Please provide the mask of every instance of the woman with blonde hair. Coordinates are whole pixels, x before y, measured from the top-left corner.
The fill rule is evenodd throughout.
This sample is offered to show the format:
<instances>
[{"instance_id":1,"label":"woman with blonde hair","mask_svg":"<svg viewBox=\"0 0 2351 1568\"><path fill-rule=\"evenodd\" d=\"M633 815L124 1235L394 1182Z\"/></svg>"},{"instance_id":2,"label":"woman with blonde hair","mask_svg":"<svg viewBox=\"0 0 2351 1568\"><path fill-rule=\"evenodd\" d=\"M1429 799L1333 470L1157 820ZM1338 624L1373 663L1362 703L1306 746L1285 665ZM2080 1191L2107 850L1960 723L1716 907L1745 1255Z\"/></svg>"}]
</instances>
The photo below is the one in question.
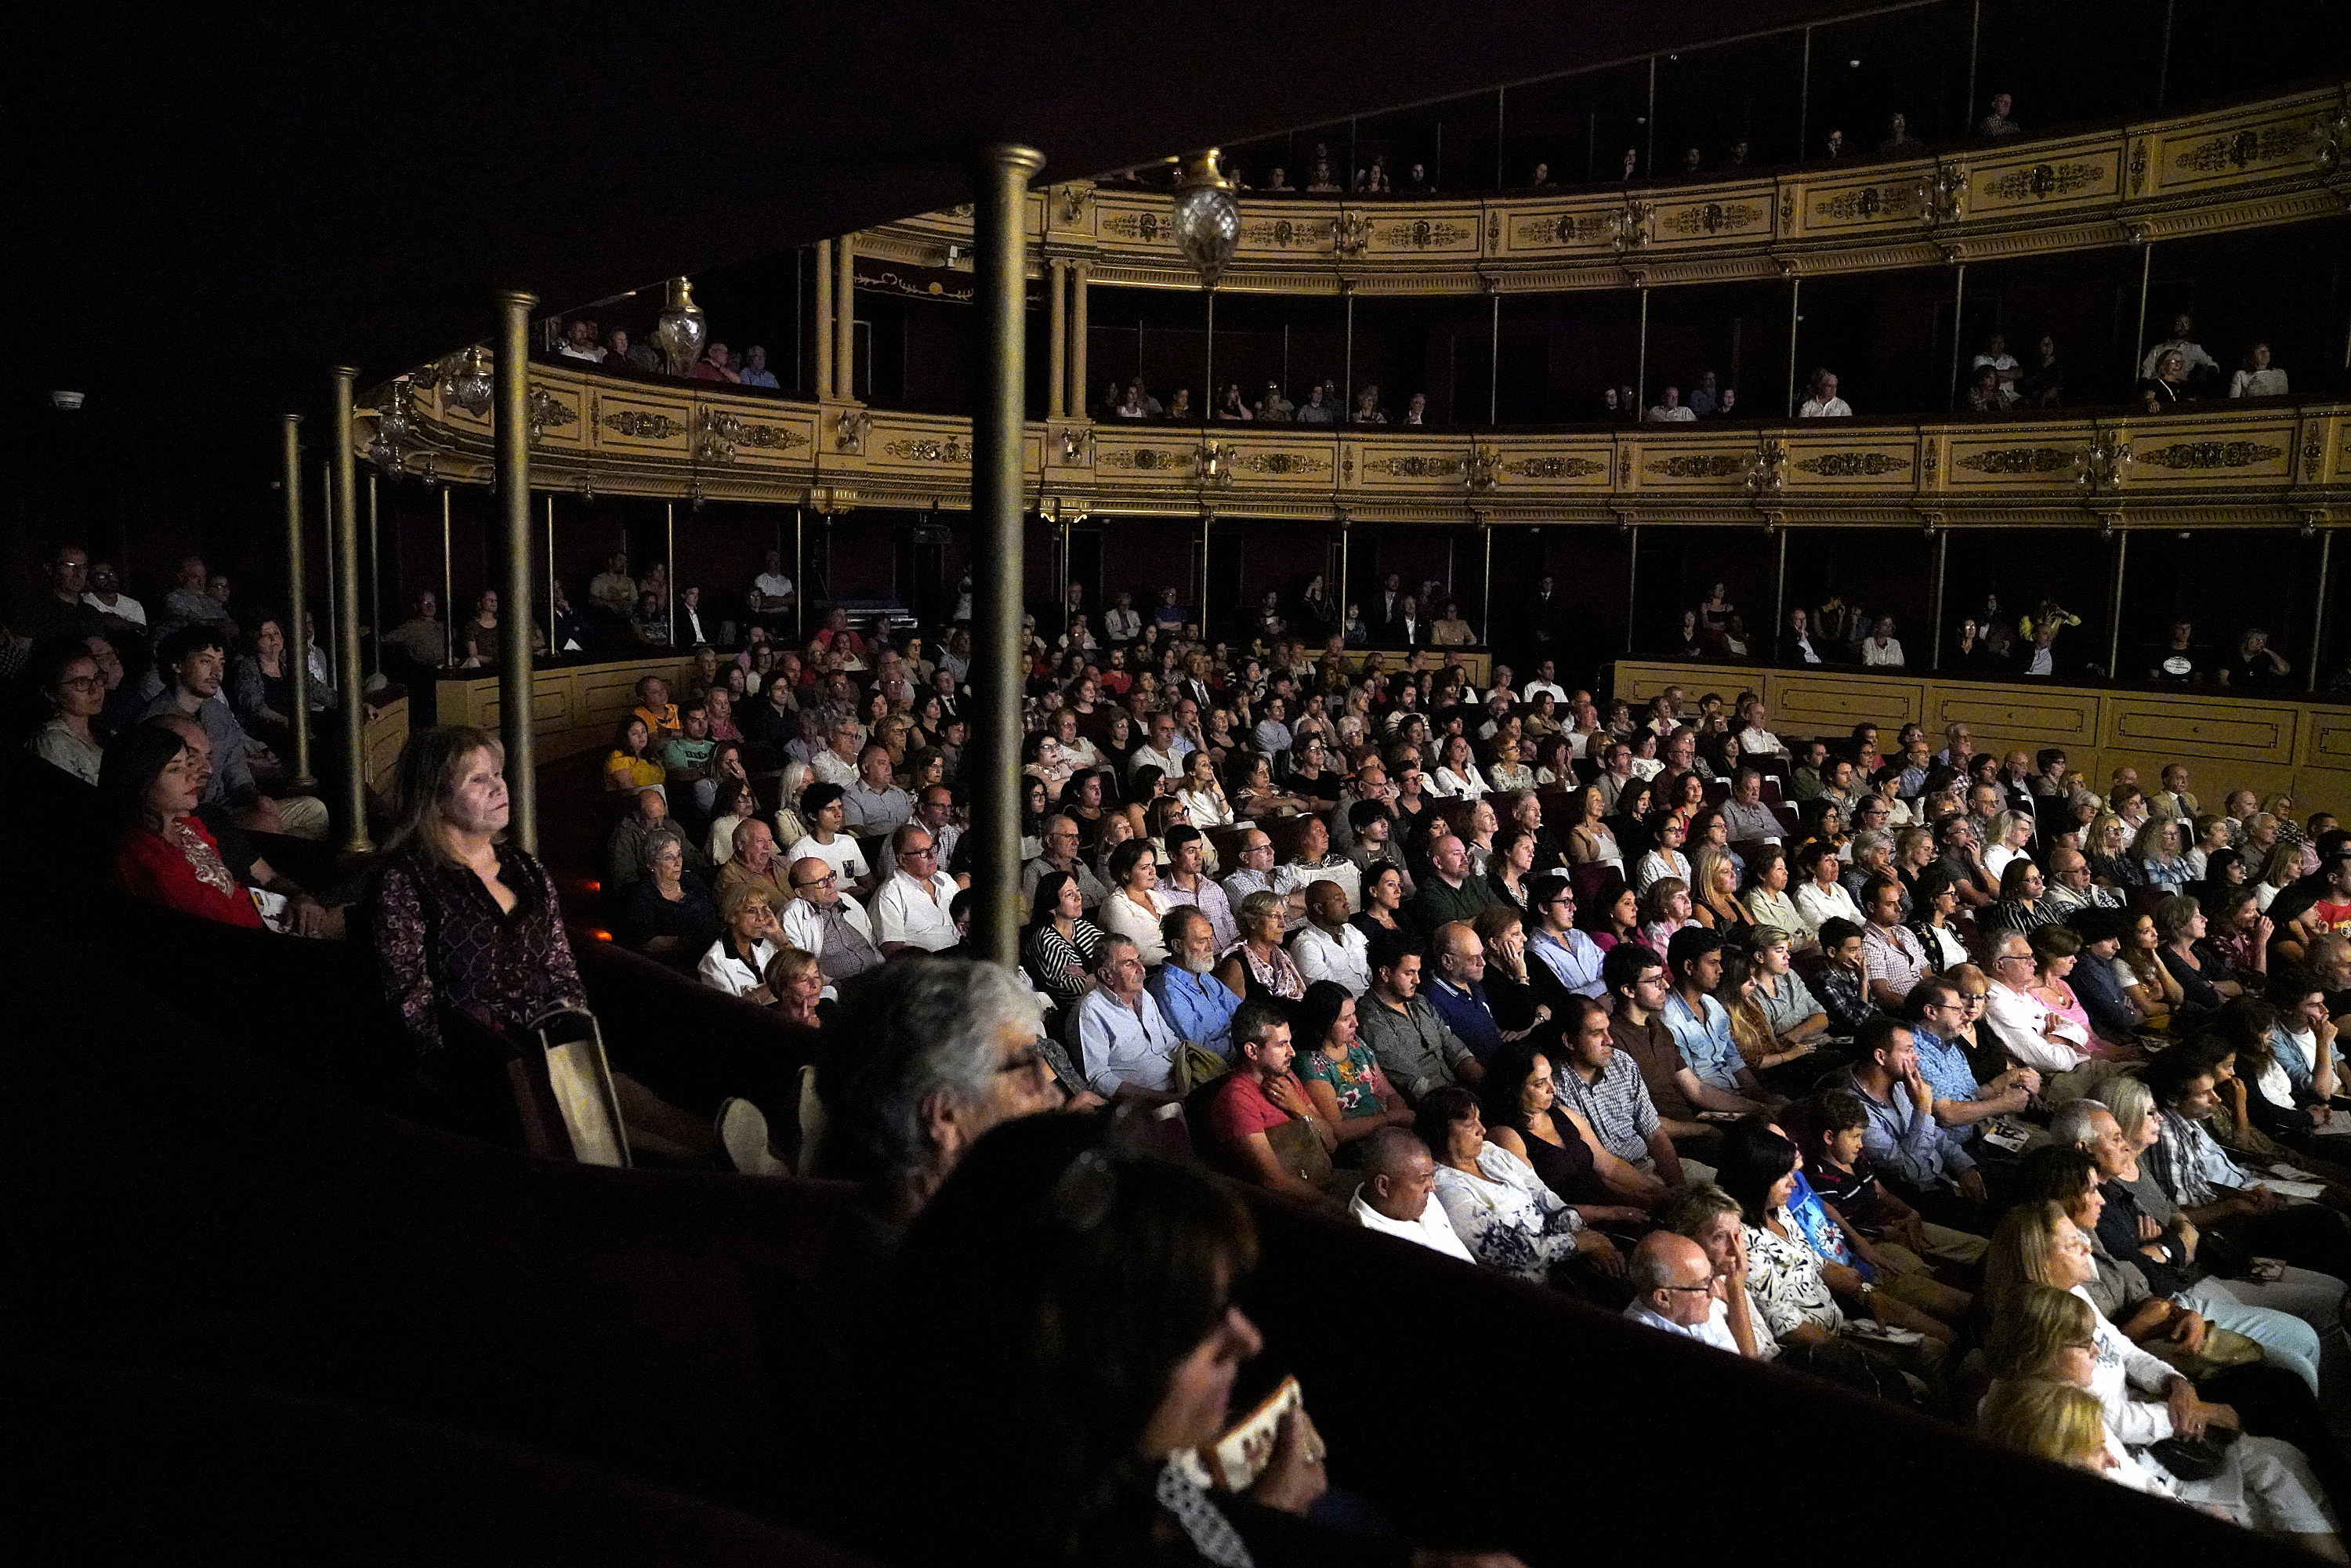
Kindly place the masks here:
<instances>
[{"instance_id":1,"label":"woman with blonde hair","mask_svg":"<svg viewBox=\"0 0 2351 1568\"><path fill-rule=\"evenodd\" d=\"M2198 1438L2211 1427L2241 1428L2234 1409L2200 1399L2193 1384L2137 1348L2097 1312L2082 1289L2094 1269L2087 1240L2054 1203L2024 1203L2011 1210L1995 1232L1986 1260L1986 1282L1995 1313L1986 1357L2005 1385L2029 1380L2060 1383L2086 1392L2098 1402L2112 1478L2142 1490L2208 1507L2248 1529L2294 1538L2295 1543L2330 1561L2349 1562L2323 1490L2301 1451L2280 1439L2247 1435L2217 1448L2220 1469L2203 1481L2172 1476L2146 1449L2170 1437Z\"/></svg>"},{"instance_id":2,"label":"woman with blonde hair","mask_svg":"<svg viewBox=\"0 0 2351 1568\"><path fill-rule=\"evenodd\" d=\"M1756 924L1738 897L1739 869L1727 852L1711 844L1699 848L1694 858L1693 894L1694 915L1701 923L1730 941L1744 945Z\"/></svg>"},{"instance_id":3,"label":"woman with blonde hair","mask_svg":"<svg viewBox=\"0 0 2351 1568\"><path fill-rule=\"evenodd\" d=\"M2082 851L2090 865L2094 880L2102 885L2116 888L2132 888L2146 884L2144 875L2136 858L2129 852L2128 833L2121 818L2109 811L2100 811L2092 821L2082 837Z\"/></svg>"},{"instance_id":4,"label":"woman with blonde hair","mask_svg":"<svg viewBox=\"0 0 2351 1568\"><path fill-rule=\"evenodd\" d=\"M2011 862L2020 859L2029 859L2034 829L2034 819L2028 813L2002 810L1995 820L1983 851L1983 864L1992 879L1998 883Z\"/></svg>"},{"instance_id":5,"label":"woman with blonde hair","mask_svg":"<svg viewBox=\"0 0 2351 1568\"><path fill-rule=\"evenodd\" d=\"M2086 1390L2072 1384L2033 1380L1998 1383L1987 1396L1978 1416L1978 1432L1994 1445L2014 1449L2045 1460L2135 1483L2121 1472L2110 1449L2101 1406Z\"/></svg>"},{"instance_id":6,"label":"woman with blonde hair","mask_svg":"<svg viewBox=\"0 0 2351 1568\"><path fill-rule=\"evenodd\" d=\"M2193 869L2182 852L2182 830L2178 819L2150 817L2137 831L2130 845L2129 857L2138 867L2145 884L2175 894L2195 877Z\"/></svg>"}]
</instances>

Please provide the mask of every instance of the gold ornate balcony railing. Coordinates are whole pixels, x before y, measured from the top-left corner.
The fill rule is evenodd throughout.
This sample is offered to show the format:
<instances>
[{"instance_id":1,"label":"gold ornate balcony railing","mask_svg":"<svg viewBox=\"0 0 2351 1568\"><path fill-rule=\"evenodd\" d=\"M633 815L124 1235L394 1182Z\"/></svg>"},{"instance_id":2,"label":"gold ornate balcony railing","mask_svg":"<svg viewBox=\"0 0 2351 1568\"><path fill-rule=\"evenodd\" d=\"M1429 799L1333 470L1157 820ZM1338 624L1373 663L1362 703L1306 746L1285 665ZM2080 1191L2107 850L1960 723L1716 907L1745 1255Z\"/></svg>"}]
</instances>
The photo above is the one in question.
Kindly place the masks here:
<instances>
[{"instance_id":1,"label":"gold ornate balcony railing","mask_svg":"<svg viewBox=\"0 0 2351 1568\"><path fill-rule=\"evenodd\" d=\"M1098 517L1195 515L1420 522L2177 527L2332 526L2351 520L2351 403L2232 405L2220 401L2169 415L1886 423L1853 420L1794 422L1761 426L1649 425L1479 434L1296 426L1167 426L1031 422L1025 443L1027 487L1040 510L1081 508ZM718 390L715 382L626 380L554 363L534 363L532 485L561 491L760 500L820 507L967 506L972 449L967 420L784 400ZM425 384L411 394L402 464L409 472L466 484L489 480L491 425ZM371 407L357 415L362 450L376 435Z\"/></svg>"},{"instance_id":2,"label":"gold ornate balcony railing","mask_svg":"<svg viewBox=\"0 0 2351 1568\"><path fill-rule=\"evenodd\" d=\"M2339 214L2351 197L2351 85L2073 137L1985 144L1910 161L1801 168L1750 178L1612 190L1418 201L1244 197L1240 244L1219 287L1235 292L1329 293L1346 284L1372 293L1455 293L1657 286L1890 268L2057 252L2267 225ZM1029 205L1029 235L1050 255L1090 260L1094 283L1194 288L1198 277L1176 251L1165 193L1070 183L1034 193ZM972 243L969 213L958 209L877 226L857 235L860 256L935 267Z\"/></svg>"}]
</instances>

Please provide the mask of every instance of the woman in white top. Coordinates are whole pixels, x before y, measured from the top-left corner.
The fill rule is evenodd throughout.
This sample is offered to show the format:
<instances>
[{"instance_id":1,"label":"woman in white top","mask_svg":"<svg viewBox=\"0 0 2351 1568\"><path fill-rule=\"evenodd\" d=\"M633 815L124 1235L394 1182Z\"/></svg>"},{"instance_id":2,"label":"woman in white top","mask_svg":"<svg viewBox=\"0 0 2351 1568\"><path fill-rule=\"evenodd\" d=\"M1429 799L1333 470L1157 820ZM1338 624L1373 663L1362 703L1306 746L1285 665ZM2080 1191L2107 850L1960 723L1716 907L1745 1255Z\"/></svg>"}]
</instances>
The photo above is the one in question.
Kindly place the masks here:
<instances>
[{"instance_id":1,"label":"woman in white top","mask_svg":"<svg viewBox=\"0 0 2351 1568\"><path fill-rule=\"evenodd\" d=\"M2257 911L2265 914L2282 888L2303 876L2317 870L2317 857L2315 848L2305 841L2299 842L2279 842L2271 851L2254 894Z\"/></svg>"},{"instance_id":2,"label":"woman in white top","mask_svg":"<svg viewBox=\"0 0 2351 1568\"><path fill-rule=\"evenodd\" d=\"M2282 1440L2247 1435L2220 1449L2221 1469L2209 1479L2190 1482L2169 1475L2152 1458L2134 1452L2171 1437L2196 1437L2210 1427L2239 1427L2239 1417L2230 1406L2203 1401L2191 1382L2135 1344L2098 1312L2085 1288L2096 1275L2090 1243L2056 1204L2026 1203L2004 1216L1986 1259L1986 1288L1994 1303L1995 1338L2004 1366L2032 1354L2010 1349L2012 1342L2050 1337L2028 1319L2063 1322L2078 1332L2041 1361L2040 1375L2084 1389L2098 1400L2110 1440L2108 1452L2126 1472L2116 1478L2158 1494L2208 1506L2250 1529L2293 1537L2318 1556L2341 1563L2346 1554L2324 1492L2302 1454ZM2064 1312L2033 1289L2066 1293L2080 1303L2081 1312ZM2129 1463L2147 1466L2172 1490L2129 1474Z\"/></svg>"},{"instance_id":3,"label":"woman in white top","mask_svg":"<svg viewBox=\"0 0 2351 1568\"><path fill-rule=\"evenodd\" d=\"M1191 825L1205 831L1214 828L1232 825L1236 819L1226 793L1215 776L1214 758L1209 751L1202 747L1186 755L1184 778L1176 793Z\"/></svg>"},{"instance_id":4,"label":"woman in white top","mask_svg":"<svg viewBox=\"0 0 2351 1568\"><path fill-rule=\"evenodd\" d=\"M1470 744L1466 735L1452 735L1446 738L1441 747L1439 765L1431 779L1431 791L1443 797L1475 800L1488 792L1489 785L1474 759Z\"/></svg>"},{"instance_id":5,"label":"woman in white top","mask_svg":"<svg viewBox=\"0 0 2351 1568\"><path fill-rule=\"evenodd\" d=\"M1493 761L1488 771L1488 777L1493 788L1499 790L1525 791L1537 788L1534 772L1520 760L1522 747L1519 739L1499 734L1494 742Z\"/></svg>"},{"instance_id":6,"label":"woman in white top","mask_svg":"<svg viewBox=\"0 0 2351 1568\"><path fill-rule=\"evenodd\" d=\"M2289 395L2287 372L2272 366L2272 348L2267 342L2256 341L2249 350L2242 368L2232 376L2229 395L2232 398L2280 396Z\"/></svg>"},{"instance_id":7,"label":"woman in white top","mask_svg":"<svg viewBox=\"0 0 2351 1568\"><path fill-rule=\"evenodd\" d=\"M1998 884L2009 862L2021 857L2028 857L2034 827L2033 819L2027 814L2002 810L1995 820L1983 857L1983 862L1993 882Z\"/></svg>"},{"instance_id":8,"label":"woman in white top","mask_svg":"<svg viewBox=\"0 0 2351 1568\"><path fill-rule=\"evenodd\" d=\"M1579 1213L1545 1185L1528 1162L1489 1140L1476 1099L1467 1089L1449 1085L1428 1092L1418 1105L1415 1129L1435 1155L1435 1196L1458 1235L1479 1263L1538 1284L1546 1281L1552 1269L1587 1256L1610 1273L1621 1272L1623 1263L1606 1235L1585 1228Z\"/></svg>"},{"instance_id":9,"label":"woman in white top","mask_svg":"<svg viewBox=\"0 0 2351 1568\"><path fill-rule=\"evenodd\" d=\"M1793 951L1805 951L1816 944L1817 925L1808 929L1787 893L1791 874L1785 850L1778 845L1762 845L1751 850L1741 899L1756 927L1784 932Z\"/></svg>"},{"instance_id":10,"label":"woman in white top","mask_svg":"<svg viewBox=\"0 0 2351 1568\"><path fill-rule=\"evenodd\" d=\"M1646 894L1653 883L1666 878L1675 878L1693 886L1691 865L1681 849L1686 841L1686 824L1677 811L1663 809L1652 814L1651 824L1654 848L1637 862L1632 882L1636 893Z\"/></svg>"},{"instance_id":11,"label":"woman in white top","mask_svg":"<svg viewBox=\"0 0 2351 1568\"><path fill-rule=\"evenodd\" d=\"M1829 919L1841 917L1861 926L1866 922L1839 879L1844 862L1827 844L1816 841L1799 852L1799 865L1807 878L1792 894L1791 902L1807 936L1816 938L1821 926Z\"/></svg>"},{"instance_id":12,"label":"woman in white top","mask_svg":"<svg viewBox=\"0 0 2351 1568\"><path fill-rule=\"evenodd\" d=\"M1146 967L1165 963L1169 953L1161 931L1161 922L1175 905L1159 889L1155 857L1148 840L1131 839L1117 847L1107 864L1113 886L1097 912L1097 922L1105 932L1132 940Z\"/></svg>"},{"instance_id":13,"label":"woman in white top","mask_svg":"<svg viewBox=\"0 0 2351 1568\"><path fill-rule=\"evenodd\" d=\"M721 909L724 925L718 937L701 957L696 973L702 984L729 995L766 1005L773 1000L763 981L768 965L783 945L770 889L746 882L730 889Z\"/></svg>"},{"instance_id":14,"label":"woman in white top","mask_svg":"<svg viewBox=\"0 0 2351 1568\"><path fill-rule=\"evenodd\" d=\"M721 785L714 807L714 815L708 841L708 860L714 867L724 863L732 854L735 831L738 824L755 817L758 802L750 786L742 780L728 780Z\"/></svg>"},{"instance_id":15,"label":"woman in white top","mask_svg":"<svg viewBox=\"0 0 2351 1568\"><path fill-rule=\"evenodd\" d=\"M1599 787L1587 784L1572 796L1570 816L1572 823L1564 847L1571 862L1580 864L1598 863L1606 865L1621 873L1625 871L1623 856L1616 840L1605 821L1605 805Z\"/></svg>"}]
</instances>

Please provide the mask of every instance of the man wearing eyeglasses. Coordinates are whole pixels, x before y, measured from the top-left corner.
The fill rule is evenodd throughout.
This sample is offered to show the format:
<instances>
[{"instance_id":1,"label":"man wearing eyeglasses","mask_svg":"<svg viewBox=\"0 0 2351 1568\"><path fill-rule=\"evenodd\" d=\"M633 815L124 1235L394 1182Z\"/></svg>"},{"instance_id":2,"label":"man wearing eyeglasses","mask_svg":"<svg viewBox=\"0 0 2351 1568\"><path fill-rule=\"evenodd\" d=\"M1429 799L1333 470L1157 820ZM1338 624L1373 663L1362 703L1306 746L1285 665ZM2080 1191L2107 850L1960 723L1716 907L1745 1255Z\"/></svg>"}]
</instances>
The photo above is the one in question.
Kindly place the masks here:
<instances>
[{"instance_id":1,"label":"man wearing eyeglasses","mask_svg":"<svg viewBox=\"0 0 2351 1568\"><path fill-rule=\"evenodd\" d=\"M875 944L872 923L864 908L840 892L835 869L821 858L807 857L790 863L791 902L782 910L781 931L790 945L812 952L828 981L837 984L880 965L884 956ZM737 840L752 827L759 824L748 822L737 829Z\"/></svg>"},{"instance_id":2,"label":"man wearing eyeglasses","mask_svg":"<svg viewBox=\"0 0 2351 1568\"><path fill-rule=\"evenodd\" d=\"M1635 1322L1687 1337L1734 1354L1755 1354L1751 1328L1744 1349L1730 1320L1731 1311L1747 1312L1748 1301L1744 1279L1743 1239L1738 1277L1718 1277L1707 1252L1694 1241L1667 1229L1646 1236L1635 1249L1627 1271L1635 1294L1623 1314Z\"/></svg>"},{"instance_id":3,"label":"man wearing eyeglasses","mask_svg":"<svg viewBox=\"0 0 2351 1568\"><path fill-rule=\"evenodd\" d=\"M1913 1045L1920 1077L1931 1094L1933 1119L1959 1143L1972 1145L1980 1131L1978 1124L1995 1116L2023 1112L2041 1087L2041 1074L2030 1067L2012 1067L1988 1082L1979 1083L1955 1038L1967 1012L1967 999L1950 980L1931 977L1920 981L1909 993L1906 1011L1911 1016Z\"/></svg>"},{"instance_id":4,"label":"man wearing eyeglasses","mask_svg":"<svg viewBox=\"0 0 2351 1568\"><path fill-rule=\"evenodd\" d=\"M2074 1039L2081 1028L2037 999L2030 991L2035 974L2034 959L2027 937L2010 931L1995 938L1994 955L1990 967L1991 985L1984 1023L2012 1061L2051 1076L2074 1070L2089 1059L2087 1038Z\"/></svg>"},{"instance_id":5,"label":"man wearing eyeglasses","mask_svg":"<svg viewBox=\"0 0 2351 1568\"><path fill-rule=\"evenodd\" d=\"M1079 883L1082 906L1090 912L1100 908L1108 892L1080 854L1081 833L1075 818L1058 813L1045 818L1040 830L1040 855L1024 863L1021 888L1023 905L1033 903L1036 888L1046 875L1058 872L1074 876Z\"/></svg>"},{"instance_id":6,"label":"man wearing eyeglasses","mask_svg":"<svg viewBox=\"0 0 2351 1568\"><path fill-rule=\"evenodd\" d=\"M911 822L894 831L890 844L897 869L874 896L872 916L884 958L912 947L934 953L956 945L960 938L952 919L951 904L959 887L957 880L939 867L933 836L921 826Z\"/></svg>"},{"instance_id":7,"label":"man wearing eyeglasses","mask_svg":"<svg viewBox=\"0 0 2351 1568\"><path fill-rule=\"evenodd\" d=\"M1104 937L1099 949L1094 986L1078 1001L1075 1026L1082 1061L1079 1064L1089 1087L1107 1100L1124 1098L1157 1104L1174 1098L1174 1063L1181 1042L1145 986L1146 969L1134 941L1113 934Z\"/></svg>"}]
</instances>

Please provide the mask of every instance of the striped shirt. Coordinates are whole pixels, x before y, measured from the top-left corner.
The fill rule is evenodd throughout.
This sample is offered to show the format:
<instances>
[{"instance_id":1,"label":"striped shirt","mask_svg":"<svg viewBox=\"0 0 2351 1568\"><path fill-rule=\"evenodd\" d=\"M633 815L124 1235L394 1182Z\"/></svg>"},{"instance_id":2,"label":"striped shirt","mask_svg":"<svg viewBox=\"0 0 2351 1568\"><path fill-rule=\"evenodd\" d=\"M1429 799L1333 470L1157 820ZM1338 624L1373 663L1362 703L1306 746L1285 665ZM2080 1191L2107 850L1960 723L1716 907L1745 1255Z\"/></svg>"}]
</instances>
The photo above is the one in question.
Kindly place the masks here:
<instances>
[{"instance_id":1,"label":"striped shirt","mask_svg":"<svg viewBox=\"0 0 2351 1568\"><path fill-rule=\"evenodd\" d=\"M1659 1129L1660 1118L1637 1065L1627 1056L1612 1049L1596 1082L1587 1082L1581 1071L1564 1062L1554 1082L1571 1106L1583 1115L1606 1149L1646 1173L1655 1171L1646 1140Z\"/></svg>"}]
</instances>

